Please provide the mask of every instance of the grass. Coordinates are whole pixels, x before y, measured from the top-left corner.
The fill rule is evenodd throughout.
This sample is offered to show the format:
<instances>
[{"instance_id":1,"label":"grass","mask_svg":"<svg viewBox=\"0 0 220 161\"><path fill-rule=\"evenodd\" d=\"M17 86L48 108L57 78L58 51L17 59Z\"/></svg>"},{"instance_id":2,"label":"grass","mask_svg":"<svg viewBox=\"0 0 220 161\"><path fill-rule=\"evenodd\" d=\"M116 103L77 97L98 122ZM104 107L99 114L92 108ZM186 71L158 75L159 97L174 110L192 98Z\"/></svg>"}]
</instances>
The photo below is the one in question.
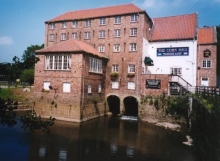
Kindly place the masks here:
<instances>
[{"instance_id":1,"label":"grass","mask_svg":"<svg viewBox=\"0 0 220 161\"><path fill-rule=\"evenodd\" d=\"M5 100L10 99L14 101L23 102L27 99L31 97L33 90L32 88L30 92L25 92L24 93L23 88L2 88L0 92L0 98Z\"/></svg>"}]
</instances>

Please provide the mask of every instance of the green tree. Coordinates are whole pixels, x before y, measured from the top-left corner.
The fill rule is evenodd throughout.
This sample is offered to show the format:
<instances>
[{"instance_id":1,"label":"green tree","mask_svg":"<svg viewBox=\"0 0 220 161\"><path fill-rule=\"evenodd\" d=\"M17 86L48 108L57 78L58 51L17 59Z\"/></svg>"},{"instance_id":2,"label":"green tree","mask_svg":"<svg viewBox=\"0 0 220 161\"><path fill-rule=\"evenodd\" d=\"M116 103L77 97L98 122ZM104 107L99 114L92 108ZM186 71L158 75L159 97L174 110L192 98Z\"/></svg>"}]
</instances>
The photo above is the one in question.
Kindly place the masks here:
<instances>
[{"instance_id":1,"label":"green tree","mask_svg":"<svg viewBox=\"0 0 220 161\"><path fill-rule=\"evenodd\" d=\"M25 69L22 73L21 77L20 78L22 82L27 82L31 84L35 83L34 82L34 69Z\"/></svg>"},{"instance_id":2,"label":"green tree","mask_svg":"<svg viewBox=\"0 0 220 161\"><path fill-rule=\"evenodd\" d=\"M22 60L24 65L24 69L33 69L36 62L37 63L39 60L39 58L35 57L35 51L40 49L44 48L44 44L40 45L32 45L28 47L27 48L24 52L24 54L22 56Z\"/></svg>"},{"instance_id":3,"label":"green tree","mask_svg":"<svg viewBox=\"0 0 220 161\"><path fill-rule=\"evenodd\" d=\"M19 60L21 59L16 56L14 56L12 60L13 60L11 71L10 74L11 72L11 80L14 81L15 79L19 78L23 70L24 66L22 62Z\"/></svg>"}]
</instances>

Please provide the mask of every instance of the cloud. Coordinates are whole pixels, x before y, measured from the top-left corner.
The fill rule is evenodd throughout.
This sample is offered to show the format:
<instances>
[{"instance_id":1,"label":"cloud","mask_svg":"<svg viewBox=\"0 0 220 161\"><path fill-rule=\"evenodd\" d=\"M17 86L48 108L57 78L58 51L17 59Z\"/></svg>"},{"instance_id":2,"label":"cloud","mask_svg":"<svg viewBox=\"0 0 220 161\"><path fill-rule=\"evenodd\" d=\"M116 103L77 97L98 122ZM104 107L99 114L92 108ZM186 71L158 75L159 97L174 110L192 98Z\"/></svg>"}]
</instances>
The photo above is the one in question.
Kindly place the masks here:
<instances>
[{"instance_id":1,"label":"cloud","mask_svg":"<svg viewBox=\"0 0 220 161\"><path fill-rule=\"evenodd\" d=\"M166 2L165 2L162 0L144 0L144 2L140 5L144 8L148 8L146 9L153 8L158 8L165 7L167 5Z\"/></svg>"},{"instance_id":2,"label":"cloud","mask_svg":"<svg viewBox=\"0 0 220 161\"><path fill-rule=\"evenodd\" d=\"M1 38L0 36L0 45L9 45L13 44L13 39L10 37L6 36L2 36Z\"/></svg>"}]
</instances>

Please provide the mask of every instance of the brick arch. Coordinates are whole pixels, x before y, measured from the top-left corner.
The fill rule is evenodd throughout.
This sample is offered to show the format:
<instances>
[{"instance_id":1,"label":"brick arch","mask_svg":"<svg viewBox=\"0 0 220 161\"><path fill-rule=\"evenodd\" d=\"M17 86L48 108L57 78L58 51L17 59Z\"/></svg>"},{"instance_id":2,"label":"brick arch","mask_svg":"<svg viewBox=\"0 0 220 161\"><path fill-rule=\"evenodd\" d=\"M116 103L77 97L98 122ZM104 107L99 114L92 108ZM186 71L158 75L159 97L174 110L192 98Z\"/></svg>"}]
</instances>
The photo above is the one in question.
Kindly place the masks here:
<instances>
[{"instance_id":1,"label":"brick arch","mask_svg":"<svg viewBox=\"0 0 220 161\"><path fill-rule=\"evenodd\" d=\"M123 100L125 111L124 115L131 116L136 116L137 118L138 114L138 99L136 97L130 96L128 96L123 99Z\"/></svg>"},{"instance_id":2,"label":"brick arch","mask_svg":"<svg viewBox=\"0 0 220 161\"><path fill-rule=\"evenodd\" d=\"M120 114L120 98L116 95L109 95L107 98L108 108L109 106L109 111L112 112L113 116L118 116L116 115Z\"/></svg>"}]
</instances>

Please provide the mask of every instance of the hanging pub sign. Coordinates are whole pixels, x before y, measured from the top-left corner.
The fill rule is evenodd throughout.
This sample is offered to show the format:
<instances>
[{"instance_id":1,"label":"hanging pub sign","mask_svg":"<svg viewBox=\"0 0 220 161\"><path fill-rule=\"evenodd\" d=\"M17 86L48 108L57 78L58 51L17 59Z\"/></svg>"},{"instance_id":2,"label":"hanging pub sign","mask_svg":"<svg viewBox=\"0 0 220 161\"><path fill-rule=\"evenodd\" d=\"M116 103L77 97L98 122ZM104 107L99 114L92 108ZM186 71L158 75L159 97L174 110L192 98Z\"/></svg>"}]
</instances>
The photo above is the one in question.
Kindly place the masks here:
<instances>
[{"instance_id":1,"label":"hanging pub sign","mask_svg":"<svg viewBox=\"0 0 220 161\"><path fill-rule=\"evenodd\" d=\"M146 79L146 88L156 89L160 89L161 87L161 80L153 79Z\"/></svg>"},{"instance_id":2,"label":"hanging pub sign","mask_svg":"<svg viewBox=\"0 0 220 161\"><path fill-rule=\"evenodd\" d=\"M189 54L189 47L177 47L173 48L157 48L157 56L188 56Z\"/></svg>"},{"instance_id":3,"label":"hanging pub sign","mask_svg":"<svg viewBox=\"0 0 220 161\"><path fill-rule=\"evenodd\" d=\"M204 51L204 57L211 57L211 51L207 49L205 50Z\"/></svg>"}]
</instances>

